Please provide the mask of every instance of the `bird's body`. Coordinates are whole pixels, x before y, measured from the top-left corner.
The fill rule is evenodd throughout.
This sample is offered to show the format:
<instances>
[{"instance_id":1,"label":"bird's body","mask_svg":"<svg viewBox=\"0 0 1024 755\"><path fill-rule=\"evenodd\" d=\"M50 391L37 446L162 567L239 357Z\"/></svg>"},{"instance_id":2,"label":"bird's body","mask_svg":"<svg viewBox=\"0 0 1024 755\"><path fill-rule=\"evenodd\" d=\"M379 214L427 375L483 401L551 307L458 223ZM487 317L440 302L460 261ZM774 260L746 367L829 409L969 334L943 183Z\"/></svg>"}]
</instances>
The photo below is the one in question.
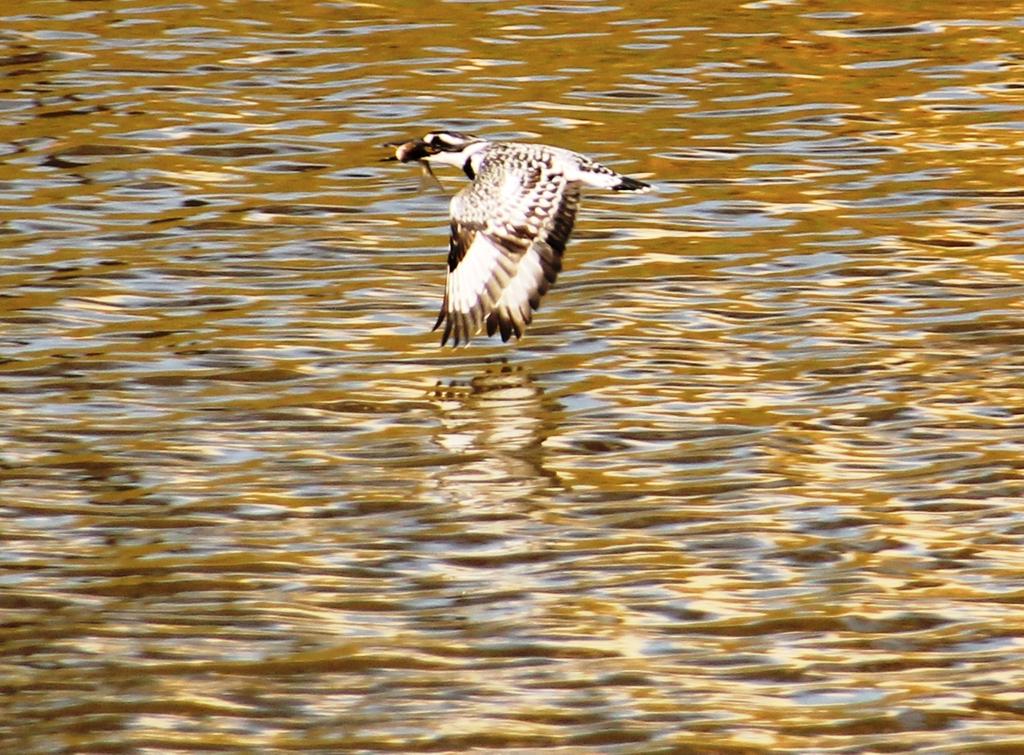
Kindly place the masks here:
<instances>
[{"instance_id":1,"label":"bird's body","mask_svg":"<svg viewBox=\"0 0 1024 755\"><path fill-rule=\"evenodd\" d=\"M457 132L441 131L397 146L396 158L403 162L419 161L460 167L473 182L454 196L450 204L451 234L445 297L434 329L444 324L442 346L452 337L454 345L465 343L486 327L488 336L499 332L503 341L522 336L541 298L555 281L578 210L581 191L584 187L634 192L647 190L649 185L624 176L577 153L565 149L529 143L493 142Z\"/></svg>"}]
</instances>

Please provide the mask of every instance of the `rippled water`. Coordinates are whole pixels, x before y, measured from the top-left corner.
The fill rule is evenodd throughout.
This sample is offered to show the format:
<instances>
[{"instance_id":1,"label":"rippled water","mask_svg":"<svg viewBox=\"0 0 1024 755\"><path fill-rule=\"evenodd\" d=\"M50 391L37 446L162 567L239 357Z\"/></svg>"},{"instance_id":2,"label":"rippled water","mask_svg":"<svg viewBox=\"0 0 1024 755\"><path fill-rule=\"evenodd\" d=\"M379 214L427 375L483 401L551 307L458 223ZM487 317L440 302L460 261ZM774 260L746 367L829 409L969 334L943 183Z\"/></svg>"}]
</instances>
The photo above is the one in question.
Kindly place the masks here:
<instances>
[{"instance_id":1,"label":"rippled water","mask_svg":"<svg viewBox=\"0 0 1024 755\"><path fill-rule=\"evenodd\" d=\"M1024 16L1015 4L777 2L676 4L355 3L29 2L2 10L0 61L0 288L1 742L18 752L359 751L765 752L1024 752ZM519 347L483 340L464 350L441 349L430 332L445 277L446 197L422 189L415 169L381 161L380 144L443 126L579 149L657 186L652 195L588 199L560 279Z\"/></svg>"}]
</instances>

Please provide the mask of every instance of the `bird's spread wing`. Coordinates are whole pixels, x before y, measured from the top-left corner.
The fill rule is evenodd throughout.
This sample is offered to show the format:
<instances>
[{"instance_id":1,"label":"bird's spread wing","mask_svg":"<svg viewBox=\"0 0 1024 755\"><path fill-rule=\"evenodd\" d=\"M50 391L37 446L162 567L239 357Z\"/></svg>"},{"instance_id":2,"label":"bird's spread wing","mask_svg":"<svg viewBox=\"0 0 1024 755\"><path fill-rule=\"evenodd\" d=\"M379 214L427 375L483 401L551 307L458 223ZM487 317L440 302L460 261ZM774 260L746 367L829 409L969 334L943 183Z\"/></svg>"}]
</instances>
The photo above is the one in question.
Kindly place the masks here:
<instances>
[{"instance_id":1,"label":"bird's spread wing","mask_svg":"<svg viewBox=\"0 0 1024 755\"><path fill-rule=\"evenodd\" d=\"M512 336L521 337L542 297L554 282L561 267L561 259L574 223L579 201L579 188L556 172L533 166L516 172L488 170L485 165L473 184L454 197L451 204L451 234L445 297L434 329L445 323L441 344L453 338L454 345L466 343L485 327L489 336L499 331L504 342Z\"/></svg>"}]
</instances>

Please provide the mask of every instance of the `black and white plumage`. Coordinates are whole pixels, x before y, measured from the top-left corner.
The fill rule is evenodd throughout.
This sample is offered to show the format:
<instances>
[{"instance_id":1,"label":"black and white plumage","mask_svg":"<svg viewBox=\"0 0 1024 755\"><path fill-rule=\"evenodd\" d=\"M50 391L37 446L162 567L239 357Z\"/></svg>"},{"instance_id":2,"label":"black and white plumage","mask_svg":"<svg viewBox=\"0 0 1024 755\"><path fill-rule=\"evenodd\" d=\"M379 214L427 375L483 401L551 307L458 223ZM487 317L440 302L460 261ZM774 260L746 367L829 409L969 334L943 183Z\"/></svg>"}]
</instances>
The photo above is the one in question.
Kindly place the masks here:
<instances>
[{"instance_id":1,"label":"black and white plumage","mask_svg":"<svg viewBox=\"0 0 1024 755\"><path fill-rule=\"evenodd\" d=\"M650 185L624 176L577 153L565 149L530 143L494 142L459 132L436 130L419 139L396 145L395 158L403 163L419 161L425 165L444 164L460 167L472 183L454 196L450 204L451 233L445 294L435 328L444 324L442 346L452 337L453 345L464 344L486 327L488 337L499 332L503 341L522 337L540 301L561 271L562 257L574 224L583 187L635 192L648 190Z\"/></svg>"}]
</instances>

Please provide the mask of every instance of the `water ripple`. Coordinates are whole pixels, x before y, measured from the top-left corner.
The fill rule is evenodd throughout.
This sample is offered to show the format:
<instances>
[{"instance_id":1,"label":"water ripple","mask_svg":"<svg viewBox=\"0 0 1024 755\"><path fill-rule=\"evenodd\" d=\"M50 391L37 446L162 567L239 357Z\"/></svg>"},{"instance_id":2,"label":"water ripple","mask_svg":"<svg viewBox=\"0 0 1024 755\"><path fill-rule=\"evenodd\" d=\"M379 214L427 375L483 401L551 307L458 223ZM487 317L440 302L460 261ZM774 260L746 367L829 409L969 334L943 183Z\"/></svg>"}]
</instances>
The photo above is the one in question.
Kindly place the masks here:
<instances>
[{"instance_id":1,"label":"water ripple","mask_svg":"<svg viewBox=\"0 0 1024 755\"><path fill-rule=\"evenodd\" d=\"M225 13L198 3L153 5L130 0L114 13L82 3L5 12L4 93L0 96L1 408L0 480L5 541L0 557L5 692L0 737L28 751L137 749L281 751L504 750L785 752L980 749L1019 741L1020 591L1024 335L1019 106L1021 18L993 4L961 18L934 1L912 11L869 2L838 12L767 2L664 9L651 18L612 4L500 5L472 1L404 8L260 5ZM441 350L430 332L446 275L447 201L378 145L441 126L574 147L656 185L644 197L587 196L560 276L520 345ZM455 171L440 176L449 194L463 182Z\"/></svg>"}]
</instances>

